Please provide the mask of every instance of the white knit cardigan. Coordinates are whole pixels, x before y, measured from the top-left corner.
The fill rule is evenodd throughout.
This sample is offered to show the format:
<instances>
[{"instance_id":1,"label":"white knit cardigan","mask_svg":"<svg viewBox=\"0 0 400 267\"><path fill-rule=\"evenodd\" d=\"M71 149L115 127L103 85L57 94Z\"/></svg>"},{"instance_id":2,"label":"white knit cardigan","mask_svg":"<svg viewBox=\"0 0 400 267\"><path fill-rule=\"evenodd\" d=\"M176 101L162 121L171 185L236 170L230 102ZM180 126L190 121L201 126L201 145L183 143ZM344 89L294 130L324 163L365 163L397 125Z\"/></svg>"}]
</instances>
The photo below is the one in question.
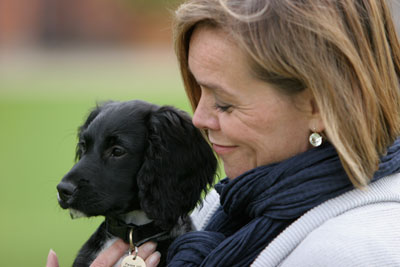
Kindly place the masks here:
<instances>
[{"instance_id":1,"label":"white knit cardigan","mask_svg":"<svg viewBox=\"0 0 400 267\"><path fill-rule=\"evenodd\" d=\"M373 183L365 190L356 189L325 202L307 212L288 227L269 244L258 256L251 266L259 267L280 266L284 267L341 266L400 266L400 174L395 174L381 179ZM191 216L197 230L203 229L219 206L219 196L215 191L211 191L204 200L203 206L193 212Z\"/></svg>"}]
</instances>

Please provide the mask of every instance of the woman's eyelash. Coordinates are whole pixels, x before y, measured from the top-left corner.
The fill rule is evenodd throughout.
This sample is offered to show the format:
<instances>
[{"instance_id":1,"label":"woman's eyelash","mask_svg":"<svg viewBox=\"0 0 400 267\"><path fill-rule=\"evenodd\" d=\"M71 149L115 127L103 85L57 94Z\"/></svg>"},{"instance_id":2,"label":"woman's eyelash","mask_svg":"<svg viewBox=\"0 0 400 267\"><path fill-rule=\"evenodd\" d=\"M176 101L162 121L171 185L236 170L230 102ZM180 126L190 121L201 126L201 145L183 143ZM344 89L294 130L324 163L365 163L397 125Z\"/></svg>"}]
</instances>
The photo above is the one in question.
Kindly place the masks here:
<instances>
[{"instance_id":1,"label":"woman's eyelash","mask_svg":"<svg viewBox=\"0 0 400 267\"><path fill-rule=\"evenodd\" d=\"M221 105L216 103L214 107L218 110L222 112L225 112L229 110L232 106L233 105Z\"/></svg>"}]
</instances>

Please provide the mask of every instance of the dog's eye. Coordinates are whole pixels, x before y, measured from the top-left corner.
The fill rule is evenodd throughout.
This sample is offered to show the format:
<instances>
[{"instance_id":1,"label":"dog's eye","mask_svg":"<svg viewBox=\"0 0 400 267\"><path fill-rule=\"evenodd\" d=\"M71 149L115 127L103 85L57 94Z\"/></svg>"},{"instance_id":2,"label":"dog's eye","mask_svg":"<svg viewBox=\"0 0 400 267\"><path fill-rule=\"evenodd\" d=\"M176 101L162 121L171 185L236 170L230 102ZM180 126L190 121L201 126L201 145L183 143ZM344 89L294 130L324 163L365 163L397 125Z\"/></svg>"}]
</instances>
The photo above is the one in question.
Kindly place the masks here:
<instances>
[{"instance_id":1,"label":"dog's eye","mask_svg":"<svg viewBox=\"0 0 400 267\"><path fill-rule=\"evenodd\" d=\"M114 157L119 157L125 154L126 153L125 150L120 147L113 147L112 149L111 156Z\"/></svg>"},{"instance_id":2,"label":"dog's eye","mask_svg":"<svg viewBox=\"0 0 400 267\"><path fill-rule=\"evenodd\" d=\"M80 141L78 144L79 148L80 149L82 154L86 152L87 146L86 148L86 143L84 141Z\"/></svg>"}]
</instances>

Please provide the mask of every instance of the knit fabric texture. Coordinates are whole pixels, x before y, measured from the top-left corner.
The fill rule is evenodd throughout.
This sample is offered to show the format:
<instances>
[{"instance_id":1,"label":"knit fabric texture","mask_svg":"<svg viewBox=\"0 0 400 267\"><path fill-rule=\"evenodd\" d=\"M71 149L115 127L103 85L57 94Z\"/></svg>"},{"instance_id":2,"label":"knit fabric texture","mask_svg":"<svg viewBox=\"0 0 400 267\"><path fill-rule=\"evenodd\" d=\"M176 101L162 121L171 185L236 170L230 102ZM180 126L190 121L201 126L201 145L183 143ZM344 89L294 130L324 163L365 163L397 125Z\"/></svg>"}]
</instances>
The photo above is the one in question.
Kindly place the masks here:
<instances>
[{"instance_id":1,"label":"knit fabric texture","mask_svg":"<svg viewBox=\"0 0 400 267\"><path fill-rule=\"evenodd\" d=\"M286 229L263 250L251 266L256 267L311 267L316 266L334 267L338 266L351 267L363 267L400 266L400 173L383 178L371 184L366 190L355 189L336 198L327 201L308 212ZM213 212L206 205L204 209Z\"/></svg>"}]
</instances>

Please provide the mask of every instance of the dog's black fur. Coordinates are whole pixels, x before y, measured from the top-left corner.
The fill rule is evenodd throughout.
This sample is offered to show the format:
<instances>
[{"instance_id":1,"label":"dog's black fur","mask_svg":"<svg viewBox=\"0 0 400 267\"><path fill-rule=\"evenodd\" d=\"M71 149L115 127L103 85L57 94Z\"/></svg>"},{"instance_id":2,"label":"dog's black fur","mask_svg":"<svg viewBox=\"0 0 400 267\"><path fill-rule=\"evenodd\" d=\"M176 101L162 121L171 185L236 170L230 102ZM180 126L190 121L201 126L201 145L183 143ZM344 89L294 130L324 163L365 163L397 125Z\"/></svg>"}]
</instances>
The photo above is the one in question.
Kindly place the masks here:
<instances>
[{"instance_id":1,"label":"dog's black fur","mask_svg":"<svg viewBox=\"0 0 400 267\"><path fill-rule=\"evenodd\" d=\"M176 232L183 221L185 232L190 220L187 215L197 204L201 196L213 182L217 162L209 145L199 130L194 127L189 116L184 112L168 106L160 107L143 101L135 100L126 102L109 102L97 107L91 112L86 121L79 129L79 141L76 154L77 162L64 177L57 187L59 194L59 203L62 208L77 210L87 216L95 216L102 215L122 222L128 213L135 210L144 211L148 218L154 221L155 226L163 230ZM83 246L74 262L73 266L89 266L105 244L112 236L107 231L107 225L104 221L98 229ZM168 246L176 233L167 240L159 242L158 249L165 259Z\"/></svg>"}]
</instances>

